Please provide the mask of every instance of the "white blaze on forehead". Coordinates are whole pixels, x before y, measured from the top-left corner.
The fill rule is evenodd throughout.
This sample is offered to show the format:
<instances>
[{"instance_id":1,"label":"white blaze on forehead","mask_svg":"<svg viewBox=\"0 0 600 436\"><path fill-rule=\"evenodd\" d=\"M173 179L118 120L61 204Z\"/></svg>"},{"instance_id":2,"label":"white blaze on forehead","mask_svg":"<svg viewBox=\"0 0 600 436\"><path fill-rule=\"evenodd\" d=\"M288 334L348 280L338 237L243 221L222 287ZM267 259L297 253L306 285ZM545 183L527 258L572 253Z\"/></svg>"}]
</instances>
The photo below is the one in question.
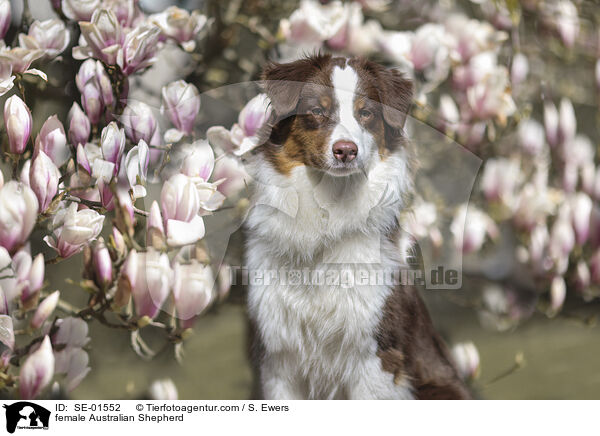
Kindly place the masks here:
<instances>
[{"instance_id":1,"label":"white blaze on forehead","mask_svg":"<svg viewBox=\"0 0 600 436\"><path fill-rule=\"evenodd\" d=\"M333 85L334 97L336 101L338 109L338 122L333 131L330 138L330 146L339 141L352 141L358 146L357 163L365 163L374 146L374 139L370 132L363 128L355 117L354 110L354 100L357 92L359 81L359 76L352 67L346 65L342 68L336 66L333 71L331 79Z\"/></svg>"},{"instance_id":2,"label":"white blaze on forehead","mask_svg":"<svg viewBox=\"0 0 600 436\"><path fill-rule=\"evenodd\" d=\"M333 69L332 78L332 82L334 90L334 97L337 101L339 121L335 128L331 139L335 142L342 140L351 140L355 142L360 138L354 137L362 130L354 116L353 104L355 95L358 85L358 76L353 68L346 66L343 69L337 66Z\"/></svg>"}]
</instances>

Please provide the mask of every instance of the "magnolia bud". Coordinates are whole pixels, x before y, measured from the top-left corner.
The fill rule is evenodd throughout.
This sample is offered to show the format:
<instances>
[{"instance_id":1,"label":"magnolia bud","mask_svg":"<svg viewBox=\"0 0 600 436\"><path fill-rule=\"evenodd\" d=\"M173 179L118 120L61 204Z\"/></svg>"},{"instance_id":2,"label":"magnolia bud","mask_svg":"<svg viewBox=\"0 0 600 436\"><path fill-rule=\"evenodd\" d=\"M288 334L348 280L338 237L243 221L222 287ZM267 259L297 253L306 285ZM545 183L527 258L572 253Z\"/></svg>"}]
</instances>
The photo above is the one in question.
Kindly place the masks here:
<instances>
[{"instance_id":1,"label":"magnolia bud","mask_svg":"<svg viewBox=\"0 0 600 436\"><path fill-rule=\"evenodd\" d=\"M566 296L566 284L564 278L561 276L555 276L551 282L550 293L550 308L553 314L559 311L562 306L565 300Z\"/></svg>"},{"instance_id":2,"label":"magnolia bud","mask_svg":"<svg viewBox=\"0 0 600 436\"><path fill-rule=\"evenodd\" d=\"M119 230L114 226L112 230L111 241L113 246L118 257L123 257L126 252L126 245L123 236Z\"/></svg>"},{"instance_id":3,"label":"magnolia bud","mask_svg":"<svg viewBox=\"0 0 600 436\"><path fill-rule=\"evenodd\" d=\"M0 39L5 36L10 26L11 22L11 5L9 0L0 0Z\"/></svg>"},{"instance_id":4,"label":"magnolia bud","mask_svg":"<svg viewBox=\"0 0 600 436\"><path fill-rule=\"evenodd\" d=\"M22 99L15 95L6 100L4 107L4 120L9 142L9 148L11 153L22 154L26 147L27 142L29 139L32 127L32 119L31 112Z\"/></svg>"},{"instance_id":5,"label":"magnolia bud","mask_svg":"<svg viewBox=\"0 0 600 436\"><path fill-rule=\"evenodd\" d=\"M123 152L125 147L126 140L124 130L119 128L114 120L106 126L102 131L100 142L103 158L107 161L115 164L116 168L115 172L118 172L118 170Z\"/></svg>"},{"instance_id":6,"label":"magnolia bud","mask_svg":"<svg viewBox=\"0 0 600 436\"><path fill-rule=\"evenodd\" d=\"M54 374L54 367L55 361L50 340L47 335L42 342L40 347L27 358L21 368L19 379L19 390L21 399L33 399L38 396L41 391L49 384Z\"/></svg>"},{"instance_id":7,"label":"magnolia bud","mask_svg":"<svg viewBox=\"0 0 600 436\"><path fill-rule=\"evenodd\" d=\"M108 250L102 238L99 238L93 250L93 263L96 281L99 286L104 287L112 282L113 273L112 272L112 261Z\"/></svg>"},{"instance_id":8,"label":"magnolia bud","mask_svg":"<svg viewBox=\"0 0 600 436\"><path fill-rule=\"evenodd\" d=\"M40 212L45 212L52 202L58 190L58 185L60 177L60 172L56 166L48 156L41 150L34 159L31 165L29 179L30 186L38 198Z\"/></svg>"},{"instance_id":9,"label":"magnolia bud","mask_svg":"<svg viewBox=\"0 0 600 436\"><path fill-rule=\"evenodd\" d=\"M575 136L577 128L575 112L572 104L569 99L563 98L560 103L559 117L558 128L558 137L562 144L566 144L573 140Z\"/></svg>"},{"instance_id":10,"label":"magnolia bud","mask_svg":"<svg viewBox=\"0 0 600 436\"><path fill-rule=\"evenodd\" d=\"M516 53L513 59L511 70L511 80L513 85L517 85L525 80L529 71L529 66L527 58L524 54L520 53Z\"/></svg>"},{"instance_id":11,"label":"magnolia bud","mask_svg":"<svg viewBox=\"0 0 600 436\"><path fill-rule=\"evenodd\" d=\"M132 142L137 144L140 140L144 140L146 143L150 143L156 131L158 124L150 107L145 103L137 101L131 101L125 108L122 115L122 124L124 125L127 136Z\"/></svg>"},{"instance_id":12,"label":"magnolia bud","mask_svg":"<svg viewBox=\"0 0 600 436\"><path fill-rule=\"evenodd\" d=\"M0 227L0 245L10 252L16 251L19 246L27 240L36 222L38 211L38 201L34 192L27 186L22 183L14 181L8 181L0 190Z\"/></svg>"},{"instance_id":13,"label":"magnolia bud","mask_svg":"<svg viewBox=\"0 0 600 436\"><path fill-rule=\"evenodd\" d=\"M188 135L192 133L195 120L200 108L200 98L198 90L195 86L180 79L179 81L173 82L162 88L162 96L163 104L160 110L167 115L178 131Z\"/></svg>"},{"instance_id":14,"label":"magnolia bud","mask_svg":"<svg viewBox=\"0 0 600 436\"><path fill-rule=\"evenodd\" d=\"M70 159L70 151L67 144L67 140L63 126L56 115L53 115L45 121L35 141L35 154L42 151L52 160L57 167L60 167Z\"/></svg>"},{"instance_id":15,"label":"magnolia bud","mask_svg":"<svg viewBox=\"0 0 600 436\"><path fill-rule=\"evenodd\" d=\"M477 377L480 369L480 359L478 351L475 345L471 342L464 343L459 343L454 345L451 350L452 355L460 375L464 379L472 379Z\"/></svg>"},{"instance_id":16,"label":"magnolia bud","mask_svg":"<svg viewBox=\"0 0 600 436\"><path fill-rule=\"evenodd\" d=\"M159 250L165 249L166 245L163 221L159 206L157 202L153 201L149 212L149 216L147 222L147 245L151 246Z\"/></svg>"},{"instance_id":17,"label":"magnolia bud","mask_svg":"<svg viewBox=\"0 0 600 436\"><path fill-rule=\"evenodd\" d=\"M88 141L91 130L90 121L83 111L77 103L73 103L68 115L69 131L69 138L72 145L76 147L80 144L85 145Z\"/></svg>"},{"instance_id":18,"label":"magnolia bud","mask_svg":"<svg viewBox=\"0 0 600 436\"><path fill-rule=\"evenodd\" d=\"M98 124L102 115L104 108L100 91L96 85L92 82L88 82L83 88L81 95L81 102L86 114L88 117L91 123L95 125Z\"/></svg>"},{"instance_id":19,"label":"magnolia bud","mask_svg":"<svg viewBox=\"0 0 600 436\"><path fill-rule=\"evenodd\" d=\"M559 118L558 111L555 105L550 101L544 102L544 126L546 134L546 138L550 146L554 147L554 146L558 145L559 138L558 137L558 128Z\"/></svg>"},{"instance_id":20,"label":"magnolia bud","mask_svg":"<svg viewBox=\"0 0 600 436\"><path fill-rule=\"evenodd\" d=\"M36 329L40 327L46 320L54 310L58 303L60 295L60 291L55 291L44 299L39 305L30 323L32 328Z\"/></svg>"}]
</instances>

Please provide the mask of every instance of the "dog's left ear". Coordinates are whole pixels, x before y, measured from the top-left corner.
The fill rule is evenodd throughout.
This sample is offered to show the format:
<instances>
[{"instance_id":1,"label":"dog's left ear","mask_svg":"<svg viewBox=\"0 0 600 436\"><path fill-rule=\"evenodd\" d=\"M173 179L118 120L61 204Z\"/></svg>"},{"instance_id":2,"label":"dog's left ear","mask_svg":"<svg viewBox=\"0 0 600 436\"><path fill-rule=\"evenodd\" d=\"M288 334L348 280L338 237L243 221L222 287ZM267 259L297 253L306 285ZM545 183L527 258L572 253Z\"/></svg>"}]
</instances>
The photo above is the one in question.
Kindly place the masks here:
<instances>
[{"instance_id":1,"label":"dog's left ear","mask_svg":"<svg viewBox=\"0 0 600 436\"><path fill-rule=\"evenodd\" d=\"M379 90L380 100L383 106L382 111L385 122L391 127L396 130L402 130L404 126L412 101L413 95L413 83L408 79L398 70L381 68L379 72Z\"/></svg>"}]
</instances>

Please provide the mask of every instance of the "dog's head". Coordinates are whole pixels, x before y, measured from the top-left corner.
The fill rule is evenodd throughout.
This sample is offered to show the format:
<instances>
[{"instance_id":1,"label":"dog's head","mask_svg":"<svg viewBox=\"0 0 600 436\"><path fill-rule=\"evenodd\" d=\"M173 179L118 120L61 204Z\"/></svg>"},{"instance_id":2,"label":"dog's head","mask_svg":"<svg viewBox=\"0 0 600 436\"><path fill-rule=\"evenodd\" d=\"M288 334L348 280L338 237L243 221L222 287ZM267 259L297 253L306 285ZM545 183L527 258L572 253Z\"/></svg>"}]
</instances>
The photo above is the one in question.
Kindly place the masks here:
<instances>
[{"instance_id":1,"label":"dog's head","mask_svg":"<svg viewBox=\"0 0 600 436\"><path fill-rule=\"evenodd\" d=\"M264 69L263 76L266 92L271 101L273 112L264 148L267 157L279 172L287 174L296 166L305 165L324 171L335 176L344 176L365 170L378 158L382 159L402 143L404 121L412 98L412 83L397 71L384 68L378 64L364 59L335 57L328 55L316 55L285 64L271 63Z\"/></svg>"}]
</instances>

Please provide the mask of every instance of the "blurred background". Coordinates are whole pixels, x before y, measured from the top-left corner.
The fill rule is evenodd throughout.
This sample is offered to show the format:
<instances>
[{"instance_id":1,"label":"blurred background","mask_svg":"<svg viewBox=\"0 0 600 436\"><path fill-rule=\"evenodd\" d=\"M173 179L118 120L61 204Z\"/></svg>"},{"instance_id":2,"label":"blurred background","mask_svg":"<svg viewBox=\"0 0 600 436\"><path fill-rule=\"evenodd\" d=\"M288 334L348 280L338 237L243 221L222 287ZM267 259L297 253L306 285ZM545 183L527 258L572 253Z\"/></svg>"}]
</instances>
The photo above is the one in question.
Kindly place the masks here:
<instances>
[{"instance_id":1,"label":"blurred background","mask_svg":"<svg viewBox=\"0 0 600 436\"><path fill-rule=\"evenodd\" d=\"M600 8L594 0L444 0L440 1L366 0L348 2L305 0L158 1L139 0L139 7L149 15L173 5L189 10L198 10L211 20L192 54L175 47L162 50L154 67L131 80L132 97L159 108L161 87L180 77L193 84L202 92L202 107L196 129L201 138L210 126L232 127L245 103L258 92L254 85L236 85L258 80L266 60L286 61L317 50L368 57L404 71L416 82L416 94L409 131L417 146L428 141L439 147L459 144L478 159L473 171L474 186L468 205L448 204L421 184L415 199L415 218L406 228L417 240L423 255L433 261L441 251L463 269L461 290L422 290L434 322L453 350L478 397L489 399L600 399L600 328L596 325L600 307L600 171L598 166L600 61ZM208 309L184 344L181 364L174 359L172 347L160 348L154 360L143 360L132 350L129 335L91 321L89 353L92 371L69 396L75 399L138 398L147 394L148 387L157 380L172 379L181 399L242 399L250 397L251 373L246 355L245 288L234 285L225 301ZM73 80L77 63L56 61L45 70L50 80L28 103L34 115L34 132L54 112L63 120L78 93ZM228 229L212 233L229 265L242 265L243 237L238 210L246 192L242 188L226 199ZM80 254L48 270L46 278L75 304L86 304L81 290L63 280L82 270ZM427 180L440 170L440 159L422 147L420 178ZM54 16L48 0L30 0L30 12L36 20ZM19 15L20 1L13 4L13 22Z\"/></svg>"}]
</instances>

